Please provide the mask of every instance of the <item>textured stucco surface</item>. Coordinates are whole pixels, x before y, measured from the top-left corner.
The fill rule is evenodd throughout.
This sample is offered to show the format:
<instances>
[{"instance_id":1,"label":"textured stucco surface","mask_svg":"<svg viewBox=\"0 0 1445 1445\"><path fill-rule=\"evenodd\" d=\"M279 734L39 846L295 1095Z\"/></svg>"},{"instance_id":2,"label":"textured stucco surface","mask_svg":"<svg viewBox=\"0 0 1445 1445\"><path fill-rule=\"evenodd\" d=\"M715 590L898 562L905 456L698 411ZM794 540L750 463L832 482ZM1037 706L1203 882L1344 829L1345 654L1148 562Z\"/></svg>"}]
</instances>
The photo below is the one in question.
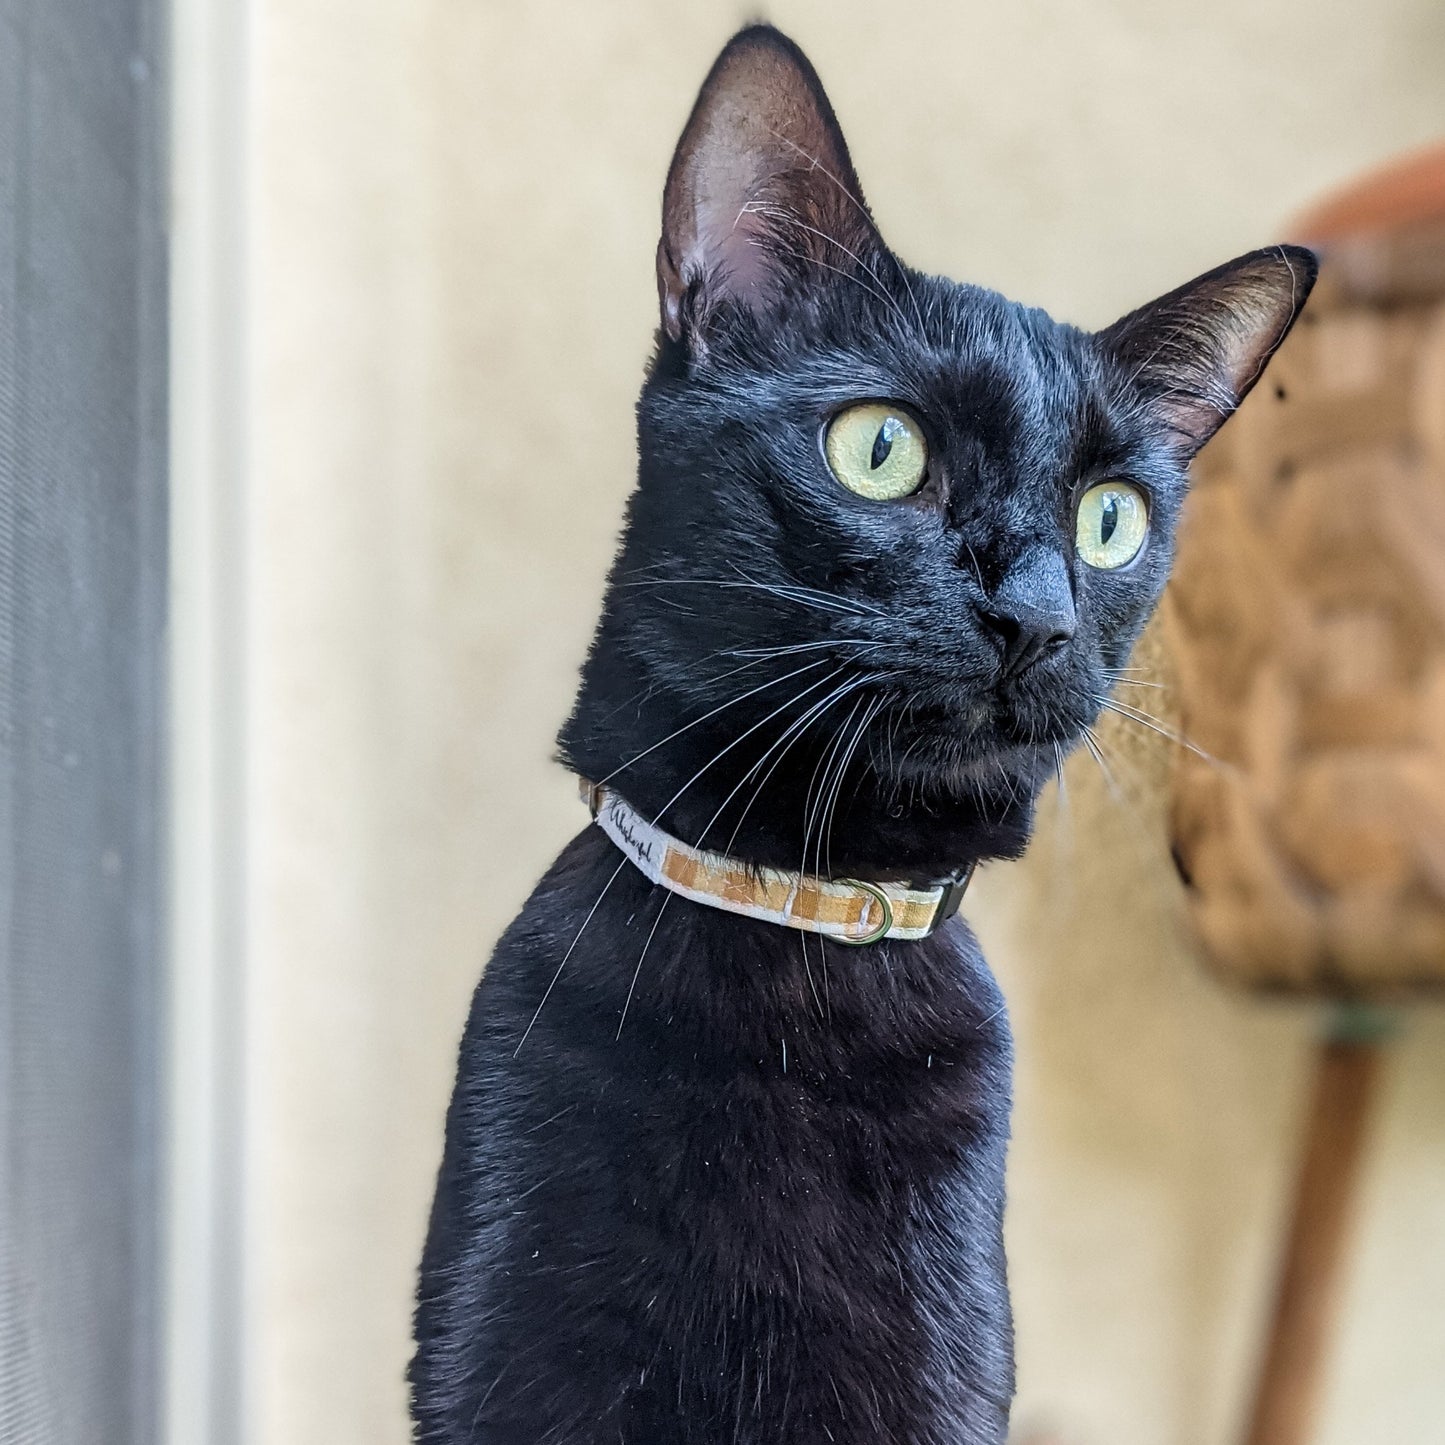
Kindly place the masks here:
<instances>
[{"instance_id":1,"label":"textured stucco surface","mask_svg":"<svg viewBox=\"0 0 1445 1445\"><path fill-rule=\"evenodd\" d=\"M249 624L251 783L250 1353L254 1440L270 1445L379 1445L403 1441L409 1300L461 1020L488 948L550 856L583 821L568 781L547 759L586 640L632 470L632 406L656 311L651 261L661 180L679 126L712 53L754 4L496 4L451 0L259 0L253 81L253 568ZM1118 799L1077 759L1027 861L982 874L968 908L1009 993L1020 1045L1010 1231L1020 1337L1020 1425L1085 1445L1225 1445L1238 1425L1316 1019L1222 992L1192 955L1161 835L1162 753L1111 728ZM1024 0L1008 6L778 2L769 11L809 49L831 91L883 230L909 259L1095 324L1270 235L1290 209L1382 156L1445 132L1445 11L1433 0L1160 5L1141 0ZM1365 1212L1321 1445L1393 1445L1436 1438L1445 1414L1445 1018L1420 1011L1399 1046L1369 1164Z\"/></svg>"}]
</instances>

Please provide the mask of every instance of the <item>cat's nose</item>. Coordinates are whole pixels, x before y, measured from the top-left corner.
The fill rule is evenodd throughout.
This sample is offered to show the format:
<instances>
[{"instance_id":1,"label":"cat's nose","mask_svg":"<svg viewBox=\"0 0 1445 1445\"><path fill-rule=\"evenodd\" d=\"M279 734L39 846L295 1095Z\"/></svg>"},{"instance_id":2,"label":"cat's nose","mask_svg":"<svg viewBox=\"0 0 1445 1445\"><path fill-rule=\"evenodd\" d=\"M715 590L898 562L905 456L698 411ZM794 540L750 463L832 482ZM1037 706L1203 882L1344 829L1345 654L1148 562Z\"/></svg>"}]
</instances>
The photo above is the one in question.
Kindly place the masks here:
<instances>
[{"instance_id":1,"label":"cat's nose","mask_svg":"<svg viewBox=\"0 0 1445 1445\"><path fill-rule=\"evenodd\" d=\"M1076 630L1077 618L1067 567L1057 551L1035 547L1021 557L978 611L985 628L998 640L1001 649L1000 674L1002 680L1016 679L1043 658L1059 650L1071 640Z\"/></svg>"},{"instance_id":2,"label":"cat's nose","mask_svg":"<svg viewBox=\"0 0 1445 1445\"><path fill-rule=\"evenodd\" d=\"M1011 680L1021 675L1041 659L1065 645L1073 635L1073 620L1059 612L1018 605L1007 610L981 610L981 618L987 628L999 638L1001 645L1000 675L1003 680Z\"/></svg>"}]
</instances>

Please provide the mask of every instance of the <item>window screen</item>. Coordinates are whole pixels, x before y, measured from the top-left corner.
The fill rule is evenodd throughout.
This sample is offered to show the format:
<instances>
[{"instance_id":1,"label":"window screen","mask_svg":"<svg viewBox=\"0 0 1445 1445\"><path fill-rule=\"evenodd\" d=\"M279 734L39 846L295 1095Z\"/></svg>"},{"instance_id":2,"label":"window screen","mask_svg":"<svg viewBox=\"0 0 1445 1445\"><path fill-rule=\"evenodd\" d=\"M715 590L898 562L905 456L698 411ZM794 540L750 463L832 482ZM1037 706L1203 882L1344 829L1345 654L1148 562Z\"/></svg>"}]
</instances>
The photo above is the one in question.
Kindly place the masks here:
<instances>
[{"instance_id":1,"label":"window screen","mask_svg":"<svg viewBox=\"0 0 1445 1445\"><path fill-rule=\"evenodd\" d=\"M159 156L162 112L153 17L141 0L0 0L0 1445L150 1445L157 1433L157 1157L163 585L165 288Z\"/></svg>"}]
</instances>

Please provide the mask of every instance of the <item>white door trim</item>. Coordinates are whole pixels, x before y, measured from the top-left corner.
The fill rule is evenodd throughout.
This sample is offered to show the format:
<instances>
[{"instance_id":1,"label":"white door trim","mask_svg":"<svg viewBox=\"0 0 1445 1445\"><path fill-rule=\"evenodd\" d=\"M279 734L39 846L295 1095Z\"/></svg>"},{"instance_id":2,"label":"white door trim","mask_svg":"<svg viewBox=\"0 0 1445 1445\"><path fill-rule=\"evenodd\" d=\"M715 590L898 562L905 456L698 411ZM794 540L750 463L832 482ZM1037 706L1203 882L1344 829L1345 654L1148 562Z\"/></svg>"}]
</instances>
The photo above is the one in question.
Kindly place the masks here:
<instances>
[{"instance_id":1,"label":"white door trim","mask_svg":"<svg viewBox=\"0 0 1445 1445\"><path fill-rule=\"evenodd\" d=\"M240 1445L247 1437L246 1379L247 1175L244 1149L246 976L245 598L248 554L246 330L250 7L246 0L170 0L170 536L169 543L170 895L164 1417L167 1445Z\"/></svg>"}]
</instances>

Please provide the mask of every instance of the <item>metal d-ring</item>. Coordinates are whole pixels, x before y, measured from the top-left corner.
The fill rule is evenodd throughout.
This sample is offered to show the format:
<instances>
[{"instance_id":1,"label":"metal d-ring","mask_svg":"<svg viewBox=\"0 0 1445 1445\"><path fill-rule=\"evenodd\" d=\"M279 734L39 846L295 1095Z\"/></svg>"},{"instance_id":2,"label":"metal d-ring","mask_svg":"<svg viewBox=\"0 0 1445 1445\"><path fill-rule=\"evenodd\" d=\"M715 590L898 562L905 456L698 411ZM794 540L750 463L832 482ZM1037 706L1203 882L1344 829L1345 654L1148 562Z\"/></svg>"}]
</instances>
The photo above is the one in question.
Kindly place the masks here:
<instances>
[{"instance_id":1,"label":"metal d-ring","mask_svg":"<svg viewBox=\"0 0 1445 1445\"><path fill-rule=\"evenodd\" d=\"M874 943L886 936L893 926L893 908L890 898L879 886L860 879L845 879L840 881L863 890L877 900L883 911L883 918L880 924L866 935L861 937L853 937L845 935L835 935L838 942L851 946L862 946Z\"/></svg>"}]
</instances>

